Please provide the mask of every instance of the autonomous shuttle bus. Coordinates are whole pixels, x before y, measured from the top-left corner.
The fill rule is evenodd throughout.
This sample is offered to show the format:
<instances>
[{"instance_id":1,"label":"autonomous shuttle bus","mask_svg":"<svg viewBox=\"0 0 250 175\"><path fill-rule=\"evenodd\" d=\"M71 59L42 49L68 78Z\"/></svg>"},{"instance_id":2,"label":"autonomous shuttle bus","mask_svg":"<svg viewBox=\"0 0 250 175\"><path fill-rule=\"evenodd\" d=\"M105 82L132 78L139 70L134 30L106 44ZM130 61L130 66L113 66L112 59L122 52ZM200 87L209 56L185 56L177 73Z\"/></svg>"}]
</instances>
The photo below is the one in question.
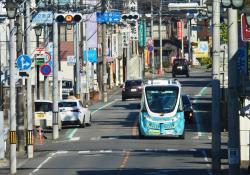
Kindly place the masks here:
<instances>
[{"instance_id":1,"label":"autonomous shuttle bus","mask_svg":"<svg viewBox=\"0 0 250 175\"><path fill-rule=\"evenodd\" d=\"M155 79L157 80L149 80L147 84L144 85L143 94L141 100L141 109L139 115L138 128L140 136L174 136L184 139L185 135L185 123L183 107L181 96L181 85L178 81L173 79L165 80L161 80Z\"/></svg>"}]
</instances>

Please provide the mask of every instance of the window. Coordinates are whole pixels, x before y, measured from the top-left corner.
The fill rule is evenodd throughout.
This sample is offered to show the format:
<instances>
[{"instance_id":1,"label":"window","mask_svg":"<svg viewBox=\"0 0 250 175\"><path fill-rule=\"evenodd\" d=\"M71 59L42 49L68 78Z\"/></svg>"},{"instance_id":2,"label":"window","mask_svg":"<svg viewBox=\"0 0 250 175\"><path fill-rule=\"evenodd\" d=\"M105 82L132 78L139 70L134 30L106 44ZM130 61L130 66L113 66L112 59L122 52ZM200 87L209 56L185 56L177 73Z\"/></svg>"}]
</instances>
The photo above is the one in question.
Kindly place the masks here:
<instances>
[{"instance_id":1,"label":"window","mask_svg":"<svg viewBox=\"0 0 250 175\"><path fill-rule=\"evenodd\" d=\"M48 102L35 102L35 112L47 112L52 111L52 103Z\"/></svg>"}]
</instances>

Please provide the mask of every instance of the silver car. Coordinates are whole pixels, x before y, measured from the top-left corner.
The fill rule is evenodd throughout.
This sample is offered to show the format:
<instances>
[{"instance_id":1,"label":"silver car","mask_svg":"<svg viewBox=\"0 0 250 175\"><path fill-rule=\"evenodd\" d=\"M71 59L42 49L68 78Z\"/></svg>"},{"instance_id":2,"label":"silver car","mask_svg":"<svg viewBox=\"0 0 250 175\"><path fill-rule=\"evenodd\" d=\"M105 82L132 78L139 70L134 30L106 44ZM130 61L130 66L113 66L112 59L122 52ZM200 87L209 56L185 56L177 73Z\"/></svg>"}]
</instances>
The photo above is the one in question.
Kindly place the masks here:
<instances>
[{"instance_id":1,"label":"silver car","mask_svg":"<svg viewBox=\"0 0 250 175\"><path fill-rule=\"evenodd\" d=\"M88 108L88 106L84 106L80 100L76 99L65 99L67 100L62 100L58 102L59 112L59 118L61 119L62 125L68 125L66 124L73 125L78 125L81 127L90 126L91 124L91 113Z\"/></svg>"}]
</instances>

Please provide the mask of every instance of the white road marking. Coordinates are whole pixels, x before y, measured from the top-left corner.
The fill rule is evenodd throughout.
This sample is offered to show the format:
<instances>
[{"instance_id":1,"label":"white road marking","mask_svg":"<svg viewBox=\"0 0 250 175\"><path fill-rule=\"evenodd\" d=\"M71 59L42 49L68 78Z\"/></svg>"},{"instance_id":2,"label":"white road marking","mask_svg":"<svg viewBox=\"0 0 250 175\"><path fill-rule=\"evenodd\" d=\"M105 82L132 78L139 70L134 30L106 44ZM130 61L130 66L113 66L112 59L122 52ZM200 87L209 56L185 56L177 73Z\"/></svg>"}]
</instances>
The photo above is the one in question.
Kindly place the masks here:
<instances>
[{"instance_id":1,"label":"white road marking","mask_svg":"<svg viewBox=\"0 0 250 175\"><path fill-rule=\"evenodd\" d=\"M69 140L71 141L79 141L80 139L80 137L74 137Z\"/></svg>"},{"instance_id":2,"label":"white road marking","mask_svg":"<svg viewBox=\"0 0 250 175\"><path fill-rule=\"evenodd\" d=\"M114 100L99 108L92 112L92 114L93 114L106 107L117 101L119 101L119 99L114 99Z\"/></svg>"},{"instance_id":3,"label":"white road marking","mask_svg":"<svg viewBox=\"0 0 250 175\"><path fill-rule=\"evenodd\" d=\"M78 154L88 154L92 152L88 150L89 151L78 151Z\"/></svg>"},{"instance_id":4,"label":"white road marking","mask_svg":"<svg viewBox=\"0 0 250 175\"><path fill-rule=\"evenodd\" d=\"M206 153L203 149L202 152L202 153L204 157L205 163L206 161L206 166L211 169L211 166L210 166L208 158ZM212 170L208 170L208 174L211 175L212 175L214 174L210 171Z\"/></svg>"},{"instance_id":5,"label":"white road marking","mask_svg":"<svg viewBox=\"0 0 250 175\"><path fill-rule=\"evenodd\" d=\"M97 137L91 137L90 140L95 141L97 141L101 139L101 137L99 136Z\"/></svg>"},{"instance_id":6,"label":"white road marking","mask_svg":"<svg viewBox=\"0 0 250 175\"><path fill-rule=\"evenodd\" d=\"M40 164L39 165L36 169L32 171L33 172L29 174L32 175L32 173L34 173L38 171L39 171L40 168L51 159L54 155L52 155L50 156Z\"/></svg>"},{"instance_id":7,"label":"white road marking","mask_svg":"<svg viewBox=\"0 0 250 175\"><path fill-rule=\"evenodd\" d=\"M203 134L201 131L200 117L198 117L198 111L196 110L194 110L195 114L195 118L197 126L198 133L198 137L201 137ZM208 87L211 83L207 84L207 86L202 88L196 96L195 94L195 97L199 97L203 95L204 92ZM192 102L197 103L197 99L196 99Z\"/></svg>"}]
</instances>

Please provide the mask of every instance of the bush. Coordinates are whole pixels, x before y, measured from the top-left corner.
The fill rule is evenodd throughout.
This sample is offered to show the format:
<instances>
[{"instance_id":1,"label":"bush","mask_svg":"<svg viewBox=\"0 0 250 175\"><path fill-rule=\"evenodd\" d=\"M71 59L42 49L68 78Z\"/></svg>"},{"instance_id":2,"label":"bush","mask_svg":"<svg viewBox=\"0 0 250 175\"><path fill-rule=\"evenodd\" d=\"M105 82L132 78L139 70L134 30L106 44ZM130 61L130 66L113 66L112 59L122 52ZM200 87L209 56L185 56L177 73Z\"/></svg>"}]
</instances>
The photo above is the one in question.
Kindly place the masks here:
<instances>
[{"instance_id":1,"label":"bush","mask_svg":"<svg viewBox=\"0 0 250 175\"><path fill-rule=\"evenodd\" d=\"M212 66L212 59L209 57L204 57L202 58L197 58L197 59L199 62L201 66L206 66L207 68L211 68Z\"/></svg>"}]
</instances>

